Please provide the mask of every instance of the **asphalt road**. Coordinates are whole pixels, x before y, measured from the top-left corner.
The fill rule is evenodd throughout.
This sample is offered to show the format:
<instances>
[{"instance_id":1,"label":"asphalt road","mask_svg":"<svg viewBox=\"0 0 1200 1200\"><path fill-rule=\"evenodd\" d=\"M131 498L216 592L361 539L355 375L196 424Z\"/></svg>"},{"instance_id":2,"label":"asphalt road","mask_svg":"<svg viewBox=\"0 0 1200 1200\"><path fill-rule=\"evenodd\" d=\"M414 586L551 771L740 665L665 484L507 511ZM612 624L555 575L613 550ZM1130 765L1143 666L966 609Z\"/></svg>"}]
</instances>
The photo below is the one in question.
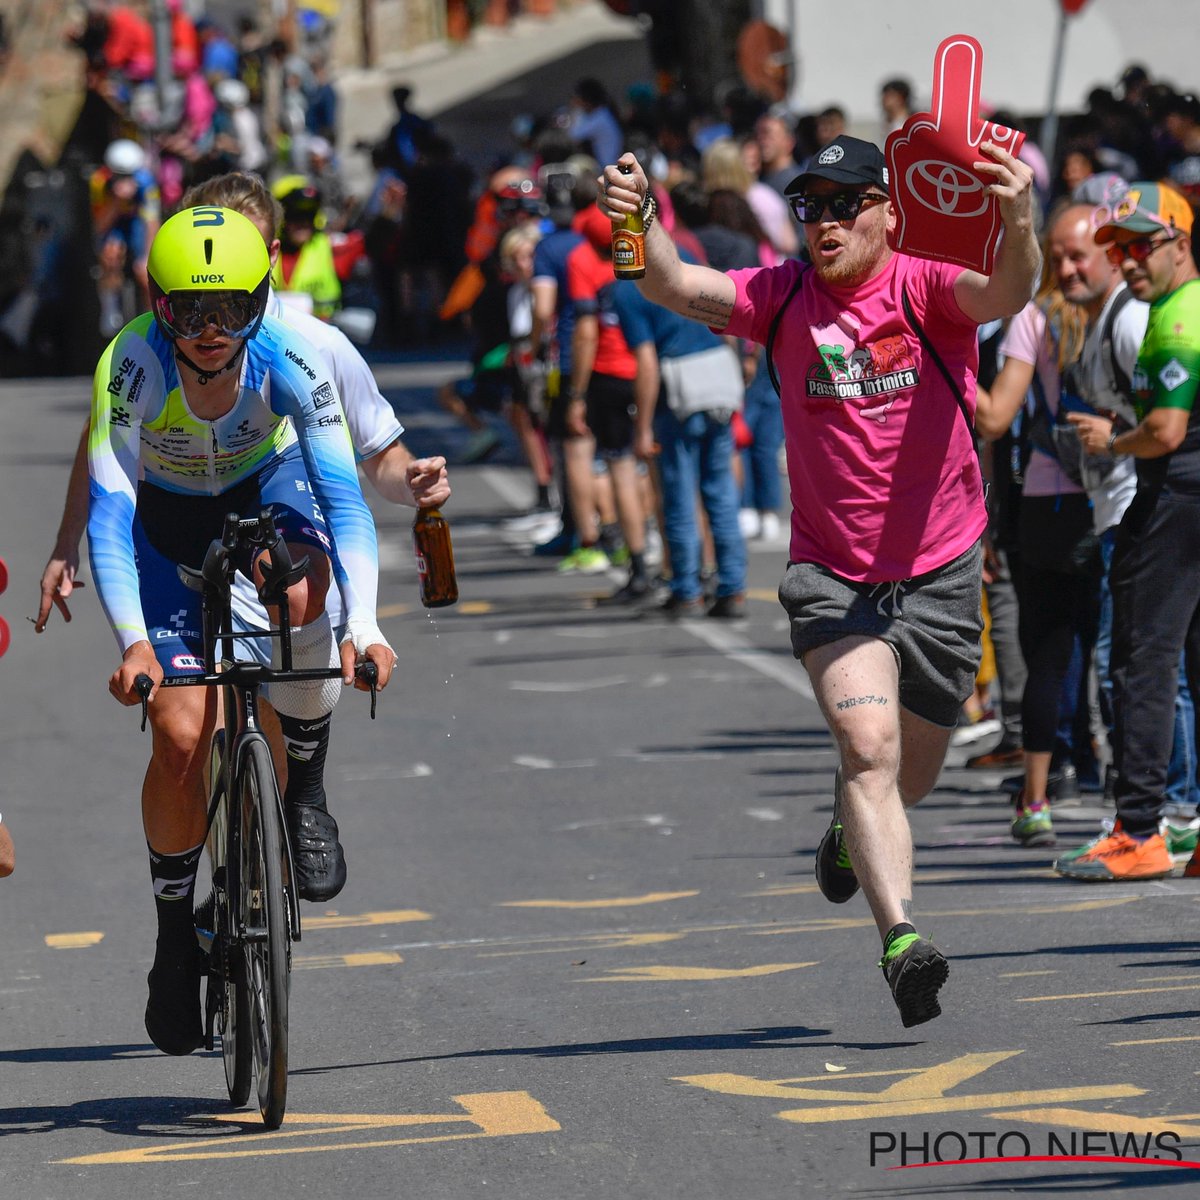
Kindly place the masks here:
<instances>
[{"instance_id":1,"label":"asphalt road","mask_svg":"<svg viewBox=\"0 0 1200 1200\"><path fill-rule=\"evenodd\" d=\"M264 1135L255 1110L229 1111L219 1053L170 1060L150 1047L141 1022L155 925L137 797L149 740L104 688L118 657L91 587L39 638L28 624L88 390L83 380L0 384L0 549L13 577L0 605L15 634L0 667L0 807L17 843L17 872L0 883L0 1134L4 1138L0 1196L32 1200L283 1195L570 1200L868 1195L1183 1195L1196 1179L1174 1159L1200 1160L1197 883L1179 879L1130 887L1071 885L1050 875L1047 854L1011 845L997 777L953 769L913 816L917 853L916 918L953 962L941 1019L904 1031L876 965L878 943L862 896L833 909L815 891L811 857L829 816L833 754L773 599L786 548L755 547L748 620L731 626L701 620L665 626L591 606L610 579L565 577L505 537L498 521L522 507L529 487L509 448L488 466L454 469L451 505L463 600L433 616L418 608L404 512L377 505L384 566L380 611L402 667L372 724L364 697L343 698L327 775L350 865L350 884L332 906L307 906L293 977L290 1106L282 1131ZM381 368L416 449L462 445L430 407L432 383L447 366ZM1067 844L1096 829L1102 810L1081 805L1055 813ZM903 1170L930 1157L1010 1160ZM1140 1164L1101 1161L1115 1153L1152 1159Z\"/></svg>"}]
</instances>

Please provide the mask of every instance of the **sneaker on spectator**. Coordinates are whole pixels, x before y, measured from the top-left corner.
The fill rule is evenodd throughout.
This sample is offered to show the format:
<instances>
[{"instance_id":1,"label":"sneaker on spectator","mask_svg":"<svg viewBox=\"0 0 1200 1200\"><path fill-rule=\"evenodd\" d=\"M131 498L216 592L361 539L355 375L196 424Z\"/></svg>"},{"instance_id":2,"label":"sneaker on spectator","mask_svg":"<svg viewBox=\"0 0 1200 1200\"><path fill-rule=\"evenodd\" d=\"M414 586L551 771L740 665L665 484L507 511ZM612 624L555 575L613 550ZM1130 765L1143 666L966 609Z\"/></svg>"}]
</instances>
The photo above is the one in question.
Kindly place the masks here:
<instances>
[{"instance_id":1,"label":"sneaker on spectator","mask_svg":"<svg viewBox=\"0 0 1200 1200\"><path fill-rule=\"evenodd\" d=\"M1199 845L1184 868L1183 875L1186 878L1200 878L1200 847Z\"/></svg>"},{"instance_id":2,"label":"sneaker on spectator","mask_svg":"<svg viewBox=\"0 0 1200 1200\"><path fill-rule=\"evenodd\" d=\"M1064 877L1083 881L1132 882L1165 878L1172 873L1173 863L1163 836L1157 833L1143 839L1134 838L1122 829L1115 829L1113 833L1090 846L1085 853L1075 856L1061 856L1053 865L1056 872Z\"/></svg>"},{"instance_id":3,"label":"sneaker on spectator","mask_svg":"<svg viewBox=\"0 0 1200 1200\"><path fill-rule=\"evenodd\" d=\"M1075 768L1068 763L1064 767L1050 771L1047 782L1047 799L1054 802L1081 799ZM1014 795L1020 792L1024 786L1024 774L1007 777L1001 782L1001 790Z\"/></svg>"},{"instance_id":4,"label":"sneaker on spectator","mask_svg":"<svg viewBox=\"0 0 1200 1200\"><path fill-rule=\"evenodd\" d=\"M973 718L961 715L957 726L951 734L950 745L955 747L970 746L994 737L1002 732L1002 724L992 711L988 710Z\"/></svg>"},{"instance_id":5,"label":"sneaker on spectator","mask_svg":"<svg viewBox=\"0 0 1200 1200\"><path fill-rule=\"evenodd\" d=\"M645 540L644 561L648 566L657 567L661 565L663 557L663 543L661 535L656 525L652 524L647 528Z\"/></svg>"},{"instance_id":6,"label":"sneaker on spectator","mask_svg":"<svg viewBox=\"0 0 1200 1200\"><path fill-rule=\"evenodd\" d=\"M1069 863L1089 853L1092 848L1115 832L1120 831L1120 822L1119 818L1104 818L1101 824L1101 830L1092 840L1078 847L1059 856L1055 864L1056 870L1058 863Z\"/></svg>"},{"instance_id":7,"label":"sneaker on spectator","mask_svg":"<svg viewBox=\"0 0 1200 1200\"><path fill-rule=\"evenodd\" d=\"M683 598L672 592L661 604L654 608L647 610L644 615L651 617L659 617L670 620L676 620L703 616L705 611L703 598L699 597Z\"/></svg>"},{"instance_id":8,"label":"sneaker on spectator","mask_svg":"<svg viewBox=\"0 0 1200 1200\"><path fill-rule=\"evenodd\" d=\"M576 535L560 532L547 541L535 544L531 552L536 556L558 557L568 555L577 547Z\"/></svg>"},{"instance_id":9,"label":"sneaker on spectator","mask_svg":"<svg viewBox=\"0 0 1200 1200\"><path fill-rule=\"evenodd\" d=\"M500 446L500 437L495 431L489 428L485 428L474 433L468 440L460 457L460 462L465 465L476 463L485 459L493 453Z\"/></svg>"},{"instance_id":10,"label":"sneaker on spectator","mask_svg":"<svg viewBox=\"0 0 1200 1200\"><path fill-rule=\"evenodd\" d=\"M1022 845L1028 847L1053 846L1056 841L1048 802L1038 801L1026 804L1022 792L1015 807L1015 813L1010 828L1013 838Z\"/></svg>"},{"instance_id":11,"label":"sneaker on spectator","mask_svg":"<svg viewBox=\"0 0 1200 1200\"><path fill-rule=\"evenodd\" d=\"M741 593L716 597L706 611L706 616L713 619L736 620L745 618L745 597Z\"/></svg>"},{"instance_id":12,"label":"sneaker on spectator","mask_svg":"<svg viewBox=\"0 0 1200 1200\"><path fill-rule=\"evenodd\" d=\"M557 520L561 526L561 518L555 509L535 507L527 512L501 521L501 527L506 530L516 532L526 532L540 527Z\"/></svg>"},{"instance_id":13,"label":"sneaker on spectator","mask_svg":"<svg viewBox=\"0 0 1200 1200\"><path fill-rule=\"evenodd\" d=\"M758 534L759 539L765 542L776 542L781 536L781 524L780 519L776 513L771 511L766 511L760 514L760 528Z\"/></svg>"},{"instance_id":14,"label":"sneaker on spectator","mask_svg":"<svg viewBox=\"0 0 1200 1200\"><path fill-rule=\"evenodd\" d=\"M1000 769L1022 765L1024 757L1021 745L1017 742L1002 738L1000 742L990 750L968 758L964 766L969 769Z\"/></svg>"},{"instance_id":15,"label":"sneaker on spectator","mask_svg":"<svg viewBox=\"0 0 1200 1200\"><path fill-rule=\"evenodd\" d=\"M635 577L629 579L621 588L610 594L596 599L597 606L609 606L636 605L646 603L653 597L653 591L651 583L643 577Z\"/></svg>"},{"instance_id":16,"label":"sneaker on spectator","mask_svg":"<svg viewBox=\"0 0 1200 1200\"><path fill-rule=\"evenodd\" d=\"M1200 840L1200 816L1188 822L1177 823L1165 818L1162 822L1160 829L1172 857L1187 855L1193 855Z\"/></svg>"},{"instance_id":17,"label":"sneaker on spectator","mask_svg":"<svg viewBox=\"0 0 1200 1200\"><path fill-rule=\"evenodd\" d=\"M557 570L562 573L596 574L607 570L611 564L608 556L596 546L582 546L568 554L558 565Z\"/></svg>"},{"instance_id":18,"label":"sneaker on spectator","mask_svg":"<svg viewBox=\"0 0 1200 1200\"><path fill-rule=\"evenodd\" d=\"M739 510L738 519L740 532L744 538L753 538L759 536L761 529L761 518L758 510L751 508L743 508Z\"/></svg>"}]
</instances>

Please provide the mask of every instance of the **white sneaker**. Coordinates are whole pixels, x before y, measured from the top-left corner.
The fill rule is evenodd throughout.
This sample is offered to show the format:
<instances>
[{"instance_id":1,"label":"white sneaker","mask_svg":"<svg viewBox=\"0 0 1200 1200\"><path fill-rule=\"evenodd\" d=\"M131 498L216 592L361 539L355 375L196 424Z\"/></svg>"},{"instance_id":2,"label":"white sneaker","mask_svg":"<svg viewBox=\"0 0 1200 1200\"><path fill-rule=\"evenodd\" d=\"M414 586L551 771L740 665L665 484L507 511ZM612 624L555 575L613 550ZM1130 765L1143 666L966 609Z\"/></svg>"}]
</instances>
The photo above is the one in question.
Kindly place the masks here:
<instances>
[{"instance_id":1,"label":"white sneaker","mask_svg":"<svg viewBox=\"0 0 1200 1200\"><path fill-rule=\"evenodd\" d=\"M644 556L645 563L650 566L661 566L663 555L663 542L657 526L651 525L646 529Z\"/></svg>"},{"instance_id":2,"label":"white sneaker","mask_svg":"<svg viewBox=\"0 0 1200 1200\"><path fill-rule=\"evenodd\" d=\"M743 537L752 538L759 535L761 524L760 516L757 510L749 508L739 509L739 527Z\"/></svg>"},{"instance_id":3,"label":"white sneaker","mask_svg":"<svg viewBox=\"0 0 1200 1200\"><path fill-rule=\"evenodd\" d=\"M766 511L761 514L760 528L758 536L762 541L773 542L779 539L781 531L781 524L780 519L776 513L771 511Z\"/></svg>"}]
</instances>

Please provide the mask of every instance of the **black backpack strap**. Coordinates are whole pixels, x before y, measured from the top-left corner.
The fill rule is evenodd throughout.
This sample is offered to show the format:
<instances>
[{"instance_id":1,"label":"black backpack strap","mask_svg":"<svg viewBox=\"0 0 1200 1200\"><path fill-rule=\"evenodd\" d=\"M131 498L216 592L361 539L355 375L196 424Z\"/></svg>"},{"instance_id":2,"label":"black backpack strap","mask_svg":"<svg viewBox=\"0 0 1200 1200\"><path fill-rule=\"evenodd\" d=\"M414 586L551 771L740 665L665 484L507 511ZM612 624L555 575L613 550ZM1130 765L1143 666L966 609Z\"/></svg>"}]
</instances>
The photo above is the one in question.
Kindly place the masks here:
<instances>
[{"instance_id":1,"label":"black backpack strap","mask_svg":"<svg viewBox=\"0 0 1200 1200\"><path fill-rule=\"evenodd\" d=\"M1126 286L1116 296L1109 310L1101 336L1101 353L1106 354L1110 365L1112 381L1117 392L1128 402L1133 396L1131 376L1123 368L1116 356L1113 332L1116 319L1124 307L1135 298Z\"/></svg>"},{"instance_id":2,"label":"black backpack strap","mask_svg":"<svg viewBox=\"0 0 1200 1200\"><path fill-rule=\"evenodd\" d=\"M785 300L773 316L765 344L765 351L766 363L770 380L777 396L781 398L781 389L780 380L773 361L773 348L784 313L794 297L802 285L807 269L802 265Z\"/></svg>"},{"instance_id":3,"label":"black backpack strap","mask_svg":"<svg viewBox=\"0 0 1200 1200\"><path fill-rule=\"evenodd\" d=\"M905 315L912 330L916 335L926 353L934 362L957 402L970 435L974 439L974 426L964 397L943 361L916 318L907 290L907 284L902 284L902 303Z\"/></svg>"}]
</instances>

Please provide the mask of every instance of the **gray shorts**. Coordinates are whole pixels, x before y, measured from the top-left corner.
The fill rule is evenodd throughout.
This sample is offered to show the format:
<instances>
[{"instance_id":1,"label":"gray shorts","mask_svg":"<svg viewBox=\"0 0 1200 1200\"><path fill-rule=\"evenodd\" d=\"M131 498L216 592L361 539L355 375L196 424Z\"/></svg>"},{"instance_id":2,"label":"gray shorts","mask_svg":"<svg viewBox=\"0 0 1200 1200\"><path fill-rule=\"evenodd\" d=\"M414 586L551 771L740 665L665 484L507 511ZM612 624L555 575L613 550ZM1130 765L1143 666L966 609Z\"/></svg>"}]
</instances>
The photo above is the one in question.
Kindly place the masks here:
<instances>
[{"instance_id":1,"label":"gray shorts","mask_svg":"<svg viewBox=\"0 0 1200 1200\"><path fill-rule=\"evenodd\" d=\"M934 570L908 580L872 584L846 580L825 567L811 563L790 563L779 589L779 598L789 617L794 657L801 658L813 648L853 635L879 638L893 648L899 667L899 697L901 705L926 721L946 727L955 726L962 703L972 691L981 656L982 550L978 542L957 558Z\"/></svg>"}]
</instances>

